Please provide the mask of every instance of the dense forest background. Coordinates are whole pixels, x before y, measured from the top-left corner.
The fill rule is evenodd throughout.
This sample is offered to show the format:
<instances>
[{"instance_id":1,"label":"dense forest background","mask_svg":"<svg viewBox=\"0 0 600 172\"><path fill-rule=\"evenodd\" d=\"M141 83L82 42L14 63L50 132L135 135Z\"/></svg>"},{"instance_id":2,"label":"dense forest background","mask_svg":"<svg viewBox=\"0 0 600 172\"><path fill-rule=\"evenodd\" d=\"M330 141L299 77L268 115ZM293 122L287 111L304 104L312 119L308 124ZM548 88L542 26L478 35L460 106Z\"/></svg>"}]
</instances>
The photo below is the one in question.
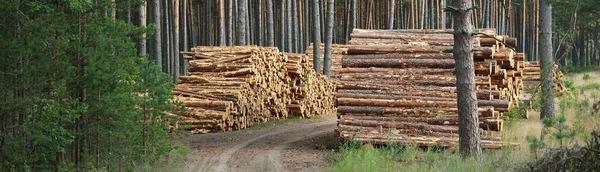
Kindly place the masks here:
<instances>
[{"instance_id":1,"label":"dense forest background","mask_svg":"<svg viewBox=\"0 0 600 172\"><path fill-rule=\"evenodd\" d=\"M170 91L173 81L186 70L185 60L178 53L198 45L231 45L250 44L279 47L281 51L302 53L313 41L313 31L318 30L325 41L326 12L328 4L334 6L333 43L347 43L353 28L370 29L447 29L453 26L450 15L444 10L450 0L353 0L317 1L319 14L313 13L315 0L64 0L2 0L0 4L0 54L0 97L0 171L83 170L121 170L130 171L143 164L150 164L160 161L173 147L171 140L173 136L165 124L170 118L165 112L178 112L170 102ZM598 0L554 0L554 50L557 62L565 66L600 65L599 25L600 14L594 9L600 5ZM539 0L473 0L476 7L473 22L477 28L497 28L499 32L519 39L517 50L526 52L528 60L538 60L539 26ZM314 14L319 21L313 21Z\"/></svg>"}]
</instances>

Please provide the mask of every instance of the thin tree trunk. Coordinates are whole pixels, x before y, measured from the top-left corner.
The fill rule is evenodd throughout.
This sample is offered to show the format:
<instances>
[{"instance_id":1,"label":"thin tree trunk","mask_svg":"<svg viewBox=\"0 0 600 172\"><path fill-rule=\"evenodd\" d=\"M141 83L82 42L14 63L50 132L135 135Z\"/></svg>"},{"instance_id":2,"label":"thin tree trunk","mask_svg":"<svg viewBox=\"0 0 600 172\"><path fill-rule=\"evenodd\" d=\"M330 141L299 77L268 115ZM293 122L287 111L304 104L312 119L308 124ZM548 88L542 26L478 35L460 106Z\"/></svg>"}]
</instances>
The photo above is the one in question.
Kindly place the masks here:
<instances>
[{"instance_id":1,"label":"thin tree trunk","mask_svg":"<svg viewBox=\"0 0 600 172\"><path fill-rule=\"evenodd\" d=\"M313 66L316 72L316 73L320 73L320 48L319 48L321 43L320 26L320 15L319 17L320 11L319 4L320 4L319 0L312 0L313 8L313 28L314 26L313 35L313 55L314 53L313 60Z\"/></svg>"},{"instance_id":2,"label":"thin tree trunk","mask_svg":"<svg viewBox=\"0 0 600 172\"><path fill-rule=\"evenodd\" d=\"M330 64L332 52L333 31L334 15L334 0L327 0L327 16L326 21L327 23L326 27L325 36L324 65L323 67L324 75L329 78L330 76L330 72L331 68Z\"/></svg>"},{"instance_id":3,"label":"thin tree trunk","mask_svg":"<svg viewBox=\"0 0 600 172\"><path fill-rule=\"evenodd\" d=\"M161 13L160 6L160 0L153 0L154 9L153 14L154 12L154 22L156 26L155 30L154 39L154 55L155 61L158 67L162 70L162 55L161 28L161 18L160 11Z\"/></svg>"},{"instance_id":4,"label":"thin tree trunk","mask_svg":"<svg viewBox=\"0 0 600 172\"><path fill-rule=\"evenodd\" d=\"M292 0L291 3L291 10L292 26L291 24L292 30L292 51L296 53L300 52L299 48L299 46L300 48L298 39L299 35L299 28L298 30L299 25L298 23L297 0Z\"/></svg>"},{"instance_id":5,"label":"thin tree trunk","mask_svg":"<svg viewBox=\"0 0 600 172\"><path fill-rule=\"evenodd\" d=\"M139 25L142 27L146 27L147 24L146 19L146 1L143 1L142 4L139 5L138 13L139 21ZM147 46L146 37L146 33L142 34L138 41L138 56L146 56L146 44Z\"/></svg>"},{"instance_id":6,"label":"thin tree trunk","mask_svg":"<svg viewBox=\"0 0 600 172\"><path fill-rule=\"evenodd\" d=\"M165 62L167 74L168 73L172 75L172 71L173 65L172 67L173 62L172 53L171 55L172 49L172 32L171 15L171 2L167 1L165 1L164 9L165 13L165 34L166 41L165 52Z\"/></svg>"},{"instance_id":7,"label":"thin tree trunk","mask_svg":"<svg viewBox=\"0 0 600 172\"><path fill-rule=\"evenodd\" d=\"M280 4L280 8L279 8L281 16L280 14L279 18L280 22L279 24L280 34L279 44L280 42L280 50L285 51L286 49L286 23L285 25L286 20L284 19L286 19L285 14L286 16L285 9L285 0L281 0L279 6Z\"/></svg>"},{"instance_id":8,"label":"thin tree trunk","mask_svg":"<svg viewBox=\"0 0 600 172\"><path fill-rule=\"evenodd\" d=\"M254 33L256 33L255 37L256 41L255 41L257 45L263 46L264 44L263 29L262 25L263 21L262 16L262 0L257 0L256 5L255 3L256 23L256 29L255 27L256 32Z\"/></svg>"},{"instance_id":9,"label":"thin tree trunk","mask_svg":"<svg viewBox=\"0 0 600 172\"><path fill-rule=\"evenodd\" d=\"M174 33L174 37L173 41L174 45L173 44L174 49L175 49L173 53L174 63L174 83L178 83L178 78L180 74L180 66L179 51L180 51L179 42L179 0L175 0L174 3L174 10L173 14L174 18L173 17L174 27L173 31Z\"/></svg>"},{"instance_id":10,"label":"thin tree trunk","mask_svg":"<svg viewBox=\"0 0 600 172\"><path fill-rule=\"evenodd\" d=\"M350 11L351 9L350 16L350 23L348 35L350 35L353 31L354 28L356 28L357 22L357 4L356 0L351 0L351 5ZM350 39L346 40L349 41L349 40Z\"/></svg>"},{"instance_id":11,"label":"thin tree trunk","mask_svg":"<svg viewBox=\"0 0 600 172\"><path fill-rule=\"evenodd\" d=\"M287 0L285 1L286 5L286 28L287 26L286 31L287 29L286 36L287 40L286 41L286 48L287 52L295 52L294 45L292 38L295 33L293 33L292 26L293 22L292 18L291 1L295 1L293 0Z\"/></svg>"},{"instance_id":12,"label":"thin tree trunk","mask_svg":"<svg viewBox=\"0 0 600 172\"><path fill-rule=\"evenodd\" d=\"M227 44L225 38L227 35L225 31L225 21L224 0L217 0L218 5L217 12L218 10L219 24L219 36L218 34L219 41L219 45L222 46L226 45Z\"/></svg>"},{"instance_id":13,"label":"thin tree trunk","mask_svg":"<svg viewBox=\"0 0 600 172\"><path fill-rule=\"evenodd\" d=\"M542 72L541 70L542 92L542 105L541 118L550 118L554 116L554 107L553 70L554 62L553 64L552 33L552 6L546 2L544 2L548 0L540 0L540 26L541 30L540 35L540 41L541 43L540 48L541 64Z\"/></svg>"},{"instance_id":14,"label":"thin tree trunk","mask_svg":"<svg viewBox=\"0 0 600 172\"><path fill-rule=\"evenodd\" d=\"M238 14L237 23L238 25L236 29L236 45L246 45L246 37L247 15L247 6L248 8L247 0L236 0L238 1L237 8L237 16Z\"/></svg>"},{"instance_id":15,"label":"thin tree trunk","mask_svg":"<svg viewBox=\"0 0 600 172\"><path fill-rule=\"evenodd\" d=\"M456 70L455 75L456 75L457 99L459 114L459 119L460 123L459 128L459 149L463 157L475 156L477 159L481 159L481 151L478 115L477 114L477 100L475 90L475 86L474 77L475 79L473 56L472 50L473 46L472 41L473 26L471 22L471 17L472 7L471 0L453 0L452 6L454 7L453 16L455 25L454 30L454 55Z\"/></svg>"},{"instance_id":16,"label":"thin tree trunk","mask_svg":"<svg viewBox=\"0 0 600 172\"><path fill-rule=\"evenodd\" d=\"M394 25L394 21L395 7L395 0L390 0L389 17L389 29L393 29Z\"/></svg>"},{"instance_id":17,"label":"thin tree trunk","mask_svg":"<svg viewBox=\"0 0 600 172\"><path fill-rule=\"evenodd\" d=\"M274 29L273 6L273 0L266 0L266 4L267 26L266 45L267 46L274 46Z\"/></svg>"},{"instance_id":18,"label":"thin tree trunk","mask_svg":"<svg viewBox=\"0 0 600 172\"><path fill-rule=\"evenodd\" d=\"M228 13L227 20L227 32L226 37L227 35L226 41L227 45L233 45L233 25L234 27L233 20L234 19L233 12L234 10L233 5L235 0L226 0L228 1L227 8L227 15Z\"/></svg>"}]
</instances>

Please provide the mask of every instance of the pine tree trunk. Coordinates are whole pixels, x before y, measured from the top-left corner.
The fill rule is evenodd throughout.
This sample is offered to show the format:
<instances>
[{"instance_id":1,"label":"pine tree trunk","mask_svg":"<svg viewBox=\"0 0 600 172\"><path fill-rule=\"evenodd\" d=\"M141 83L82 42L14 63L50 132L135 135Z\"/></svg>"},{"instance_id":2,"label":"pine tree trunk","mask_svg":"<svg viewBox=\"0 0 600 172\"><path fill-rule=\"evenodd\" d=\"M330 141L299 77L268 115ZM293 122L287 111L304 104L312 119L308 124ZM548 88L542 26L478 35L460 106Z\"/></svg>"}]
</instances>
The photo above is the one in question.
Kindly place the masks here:
<instances>
[{"instance_id":1,"label":"pine tree trunk","mask_svg":"<svg viewBox=\"0 0 600 172\"><path fill-rule=\"evenodd\" d=\"M266 21L267 32L266 39L266 46L274 46L274 29L273 6L273 0L266 0L266 16L267 14Z\"/></svg>"},{"instance_id":2,"label":"pine tree trunk","mask_svg":"<svg viewBox=\"0 0 600 172\"><path fill-rule=\"evenodd\" d=\"M155 61L158 67L162 70L162 53L161 30L161 18L160 11L161 13L160 6L160 0L153 0L153 4L154 8L153 12L154 18L155 27L154 42L154 55Z\"/></svg>"},{"instance_id":3,"label":"pine tree trunk","mask_svg":"<svg viewBox=\"0 0 600 172\"><path fill-rule=\"evenodd\" d=\"M256 43L257 45L264 46L264 39L263 35L264 31L263 32L263 27L262 22L263 24L262 11L263 11L262 6L262 0L257 0L256 5L255 3L256 22L256 26L255 30L256 36L255 35Z\"/></svg>"},{"instance_id":4,"label":"pine tree trunk","mask_svg":"<svg viewBox=\"0 0 600 172\"><path fill-rule=\"evenodd\" d=\"M143 1L139 6L138 12L139 16L139 25L142 27L146 27L147 24L146 19L146 1ZM146 33L142 34L138 41L138 56L146 56L146 48L147 44L146 37Z\"/></svg>"},{"instance_id":5,"label":"pine tree trunk","mask_svg":"<svg viewBox=\"0 0 600 172\"><path fill-rule=\"evenodd\" d=\"M165 25L164 25L166 30L165 31L166 44L165 49L165 62L166 68L167 69L163 70L172 75L172 71L173 65L172 67L173 62L172 53L172 35L171 37L172 31L172 25L170 19L171 21L171 2L167 1L165 1L164 7Z\"/></svg>"},{"instance_id":6,"label":"pine tree trunk","mask_svg":"<svg viewBox=\"0 0 600 172\"><path fill-rule=\"evenodd\" d=\"M291 2L292 0L286 0L285 3L286 3L285 7L286 15L286 31L286 48L287 52L295 52L294 45L292 38L294 33L293 34L292 27L293 22L292 17Z\"/></svg>"},{"instance_id":7,"label":"pine tree trunk","mask_svg":"<svg viewBox=\"0 0 600 172\"><path fill-rule=\"evenodd\" d=\"M389 6L389 29L393 29L394 24L395 6L395 0L390 0L389 3L390 3Z\"/></svg>"},{"instance_id":8,"label":"pine tree trunk","mask_svg":"<svg viewBox=\"0 0 600 172\"><path fill-rule=\"evenodd\" d=\"M226 33L227 38L226 39L227 45L233 45L233 28L234 24L233 21L234 17L233 12L234 10L233 5L235 0L226 0L228 1L227 8L227 15L228 13L227 20L227 35Z\"/></svg>"},{"instance_id":9,"label":"pine tree trunk","mask_svg":"<svg viewBox=\"0 0 600 172\"><path fill-rule=\"evenodd\" d=\"M298 37L300 32L299 33L298 15L297 0L292 0L291 3L291 8L292 26L292 46L293 52L298 53L300 52L299 45Z\"/></svg>"},{"instance_id":10,"label":"pine tree trunk","mask_svg":"<svg viewBox=\"0 0 600 172\"><path fill-rule=\"evenodd\" d=\"M320 46L321 42L320 27L320 15L319 17L320 11L319 4L320 4L319 0L312 0L313 9L312 13L313 27L313 48L314 46L313 50L313 66L316 72L316 73L320 73L320 48L316 48Z\"/></svg>"},{"instance_id":11,"label":"pine tree trunk","mask_svg":"<svg viewBox=\"0 0 600 172\"><path fill-rule=\"evenodd\" d=\"M224 0L218 0L218 10L217 8L219 19L219 36L218 34L219 40L219 44L220 46L224 46L227 44L225 38L227 35L225 31L225 21Z\"/></svg>"},{"instance_id":12,"label":"pine tree trunk","mask_svg":"<svg viewBox=\"0 0 600 172\"><path fill-rule=\"evenodd\" d=\"M554 67L552 48L552 6L546 2L544 2L548 0L540 0L540 26L541 30L540 35L540 43L541 41L540 50L541 65L542 71L541 75L542 93L542 105L541 118L550 118L554 116L554 93L553 84L554 86L553 77L553 65Z\"/></svg>"},{"instance_id":13,"label":"pine tree trunk","mask_svg":"<svg viewBox=\"0 0 600 172\"><path fill-rule=\"evenodd\" d=\"M334 0L327 0L327 11L326 24L327 22L325 33L325 43L324 58L324 62L323 67L324 75L329 78L330 76L330 72L331 68L330 64L332 52L333 31L334 15Z\"/></svg>"},{"instance_id":14,"label":"pine tree trunk","mask_svg":"<svg viewBox=\"0 0 600 172\"><path fill-rule=\"evenodd\" d=\"M179 44L180 37L179 36L179 1L181 0L175 0L174 3L174 9L173 13L174 19L173 17L174 27L173 32L174 37L173 41L174 53L173 51L174 65L174 70L173 68L174 76L174 83L178 83L178 78L180 74L180 64L179 53L180 49Z\"/></svg>"},{"instance_id":15,"label":"pine tree trunk","mask_svg":"<svg viewBox=\"0 0 600 172\"><path fill-rule=\"evenodd\" d=\"M350 24L348 34L349 36L352 33L354 28L356 28L357 22L357 4L356 0L351 0L351 5L350 11L351 9L350 16ZM348 40L349 42L349 39Z\"/></svg>"},{"instance_id":16,"label":"pine tree trunk","mask_svg":"<svg viewBox=\"0 0 600 172\"><path fill-rule=\"evenodd\" d=\"M477 99L475 91L475 78L473 56L472 50L473 48L472 40L473 26L471 23L471 17L472 7L471 0L453 0L452 6L456 9L452 12L455 25L454 30L454 51L456 83L460 126L459 124L459 149L463 157L475 156L479 160L481 157L481 150L478 115L477 114Z\"/></svg>"},{"instance_id":17,"label":"pine tree trunk","mask_svg":"<svg viewBox=\"0 0 600 172\"><path fill-rule=\"evenodd\" d=\"M247 14L248 14L247 10L248 4L247 5L247 0L237 0L237 25L238 23L236 30L236 45L246 45L246 38Z\"/></svg>"},{"instance_id":18,"label":"pine tree trunk","mask_svg":"<svg viewBox=\"0 0 600 172\"><path fill-rule=\"evenodd\" d=\"M281 0L279 6L280 4L280 9L279 7L280 12L279 21L280 21L279 26L280 40L279 38L280 49L281 51L285 51L286 49L286 35L285 12L285 0Z\"/></svg>"}]
</instances>

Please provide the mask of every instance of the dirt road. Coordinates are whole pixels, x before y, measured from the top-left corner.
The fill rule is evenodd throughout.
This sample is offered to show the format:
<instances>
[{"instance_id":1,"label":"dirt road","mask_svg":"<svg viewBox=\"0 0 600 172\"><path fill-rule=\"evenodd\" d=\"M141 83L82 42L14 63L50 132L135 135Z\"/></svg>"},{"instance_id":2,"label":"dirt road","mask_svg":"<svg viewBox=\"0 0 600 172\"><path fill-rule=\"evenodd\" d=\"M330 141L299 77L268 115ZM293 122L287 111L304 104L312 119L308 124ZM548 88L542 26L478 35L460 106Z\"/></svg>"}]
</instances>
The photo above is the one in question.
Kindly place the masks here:
<instances>
[{"instance_id":1,"label":"dirt road","mask_svg":"<svg viewBox=\"0 0 600 172\"><path fill-rule=\"evenodd\" d=\"M238 131L221 133L214 133L198 135L193 135L181 141L190 146L192 150L186 162L185 172L192 172L216 171L220 172L241 171L327 171L328 164L325 158L327 144L335 144L335 138L333 134L333 130L336 123L335 116L327 119L309 120L304 120L300 122L270 126L260 129L250 129Z\"/></svg>"}]
</instances>

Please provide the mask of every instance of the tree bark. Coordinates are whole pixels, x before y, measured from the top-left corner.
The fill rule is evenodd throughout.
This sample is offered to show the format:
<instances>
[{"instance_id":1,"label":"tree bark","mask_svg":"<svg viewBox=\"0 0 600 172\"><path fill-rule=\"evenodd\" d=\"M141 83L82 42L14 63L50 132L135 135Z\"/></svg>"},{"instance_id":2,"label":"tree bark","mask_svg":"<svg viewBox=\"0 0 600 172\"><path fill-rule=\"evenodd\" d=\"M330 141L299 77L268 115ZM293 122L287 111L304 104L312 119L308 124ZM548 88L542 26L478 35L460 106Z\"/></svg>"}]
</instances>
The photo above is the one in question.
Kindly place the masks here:
<instances>
[{"instance_id":1,"label":"tree bark","mask_svg":"<svg viewBox=\"0 0 600 172\"><path fill-rule=\"evenodd\" d=\"M472 51L473 47L472 43L473 41L472 36L473 30L471 22L472 5L470 0L452 0L453 12L453 20L455 24L454 31L454 48L453 52L455 60L456 70L456 84L458 97L457 98L459 113L459 119L460 123L459 128L459 148L461 155L465 158L470 156L474 156L478 159L481 159L481 152L482 154L480 139L478 115L477 114L477 101L475 83L475 77L473 57Z\"/></svg>"},{"instance_id":2,"label":"tree bark","mask_svg":"<svg viewBox=\"0 0 600 172\"><path fill-rule=\"evenodd\" d=\"M301 51L300 47L300 43L298 39L300 33L298 27L299 29L298 16L298 7L297 9L298 1L296 0L292 0L291 2L292 8L291 6L292 28L292 46L293 52L298 53Z\"/></svg>"},{"instance_id":3,"label":"tree bark","mask_svg":"<svg viewBox=\"0 0 600 172\"><path fill-rule=\"evenodd\" d=\"M541 27L540 40L541 44L540 47L541 65L542 71L541 75L542 85L542 107L541 118L549 118L554 116L554 93L553 70L554 62L553 64L552 33L552 6L546 2L548 0L541 0L540 5L540 29Z\"/></svg>"},{"instance_id":4,"label":"tree bark","mask_svg":"<svg viewBox=\"0 0 600 172\"><path fill-rule=\"evenodd\" d=\"M320 62L320 48L318 48L321 43L320 26L320 20L319 13L320 15L320 10L319 6L320 0L312 0L313 8L312 21L313 19L313 48L314 46L313 50L313 66L315 70L316 73L320 73L320 67L321 69Z\"/></svg>"},{"instance_id":5,"label":"tree bark","mask_svg":"<svg viewBox=\"0 0 600 172\"><path fill-rule=\"evenodd\" d=\"M293 33L292 27L293 23L292 14L293 12L291 6L292 6L291 1L294 1L292 0L286 0L285 3L286 3L285 7L286 11L286 49L287 51L285 52L295 52L294 45L292 38L295 33Z\"/></svg>"},{"instance_id":6,"label":"tree bark","mask_svg":"<svg viewBox=\"0 0 600 172\"><path fill-rule=\"evenodd\" d=\"M173 8L174 8L173 15L174 16L173 20L174 24L173 35L174 36L173 43L174 50L173 54L174 62L174 70L173 68L174 76L174 82L177 83L180 72L180 65L179 50L180 52L179 42L180 38L179 37L179 0L175 0Z\"/></svg>"},{"instance_id":7,"label":"tree bark","mask_svg":"<svg viewBox=\"0 0 600 172\"><path fill-rule=\"evenodd\" d=\"M327 22L325 34L325 43L324 58L324 62L323 67L324 75L329 78L330 77L331 65L332 46L333 36L334 13L334 0L327 0L327 19L326 17Z\"/></svg>"},{"instance_id":8,"label":"tree bark","mask_svg":"<svg viewBox=\"0 0 600 172\"><path fill-rule=\"evenodd\" d=\"M271 47L274 46L274 29L273 6L273 0L266 0L266 5L267 25L266 45L267 46Z\"/></svg>"},{"instance_id":9,"label":"tree bark","mask_svg":"<svg viewBox=\"0 0 600 172\"><path fill-rule=\"evenodd\" d=\"M247 17L248 13L247 11L248 3L247 5L247 0L236 0L238 1L237 6L237 25L238 23L236 30L236 45L245 45L247 44L246 35Z\"/></svg>"},{"instance_id":10,"label":"tree bark","mask_svg":"<svg viewBox=\"0 0 600 172\"><path fill-rule=\"evenodd\" d=\"M229 46L233 45L233 29L234 25L233 20L234 19L233 12L234 10L233 5L235 0L228 0L227 9L227 15L228 13L227 22L227 32L226 37L227 35L226 41Z\"/></svg>"},{"instance_id":11,"label":"tree bark","mask_svg":"<svg viewBox=\"0 0 600 172\"><path fill-rule=\"evenodd\" d=\"M351 40L350 39L349 36L353 31L354 28L356 28L357 21L356 20L357 11L356 2L358 0L351 0L350 17L349 17L350 22L349 22L350 24L348 33L348 37L347 41Z\"/></svg>"},{"instance_id":12,"label":"tree bark","mask_svg":"<svg viewBox=\"0 0 600 172\"><path fill-rule=\"evenodd\" d=\"M389 15L389 28L390 30L394 28L394 24L395 8L395 0L390 0Z\"/></svg>"},{"instance_id":13,"label":"tree bark","mask_svg":"<svg viewBox=\"0 0 600 172\"><path fill-rule=\"evenodd\" d=\"M160 11L161 13L160 6L160 0L153 0L153 5L154 11L153 9L154 21L155 25L156 25L154 37L154 56L157 67L162 70L162 52L161 27L161 18Z\"/></svg>"},{"instance_id":14,"label":"tree bark","mask_svg":"<svg viewBox=\"0 0 600 172\"><path fill-rule=\"evenodd\" d=\"M224 0L218 0L218 8L217 10L219 14L218 16L219 18L219 45L221 46L225 46L226 44L226 42L225 37L227 36L225 30L225 19L224 4Z\"/></svg>"},{"instance_id":15,"label":"tree bark","mask_svg":"<svg viewBox=\"0 0 600 172\"><path fill-rule=\"evenodd\" d=\"M138 12L139 16L139 25L142 27L146 27L147 24L146 19L146 1L143 1L139 6ZM146 45L147 47L146 35L144 32L139 39L138 42L138 56L146 56Z\"/></svg>"}]
</instances>

